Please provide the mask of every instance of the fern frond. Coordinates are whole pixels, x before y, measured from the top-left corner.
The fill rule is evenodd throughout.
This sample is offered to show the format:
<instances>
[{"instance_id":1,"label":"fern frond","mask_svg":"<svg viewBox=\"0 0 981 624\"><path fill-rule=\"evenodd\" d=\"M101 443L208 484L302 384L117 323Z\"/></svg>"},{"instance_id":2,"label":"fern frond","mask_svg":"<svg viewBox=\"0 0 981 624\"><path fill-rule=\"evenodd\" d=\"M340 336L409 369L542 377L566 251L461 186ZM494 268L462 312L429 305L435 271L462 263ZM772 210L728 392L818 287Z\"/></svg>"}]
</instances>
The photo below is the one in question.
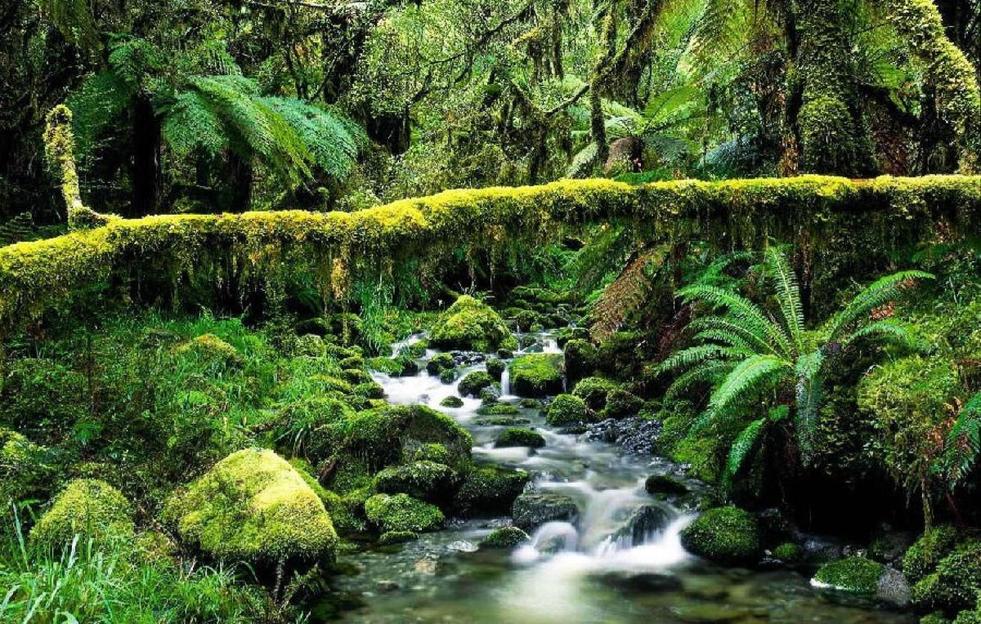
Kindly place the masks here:
<instances>
[{"instance_id":1,"label":"fern frond","mask_svg":"<svg viewBox=\"0 0 981 624\"><path fill-rule=\"evenodd\" d=\"M726 490L730 490L734 478L741 473L748 460L754 455L765 432L766 418L760 418L749 423L739 434L730 448L723 476L723 486Z\"/></svg>"},{"instance_id":2,"label":"fern frond","mask_svg":"<svg viewBox=\"0 0 981 624\"><path fill-rule=\"evenodd\" d=\"M632 313L636 312L647 302L652 283L652 273L660 269L670 249L670 245L662 245L640 252L625 266L618 277L604 291L593 307L592 316L595 319L590 328L590 334L594 341L601 342L617 331ZM648 270L653 266L653 271Z\"/></svg>"},{"instance_id":3,"label":"fern frond","mask_svg":"<svg viewBox=\"0 0 981 624\"><path fill-rule=\"evenodd\" d=\"M819 415L818 411L823 398L823 386L822 369L824 362L824 355L819 349L799 357L796 363L795 370L797 381L795 390L796 396L796 416L795 427L802 458L805 465L809 465L814 449L813 441Z\"/></svg>"},{"instance_id":4,"label":"fern frond","mask_svg":"<svg viewBox=\"0 0 981 624\"><path fill-rule=\"evenodd\" d=\"M707 329L696 334L692 339L698 342L713 342L725 345L746 355L750 355L756 352L747 341L738 334L720 329Z\"/></svg>"},{"instance_id":5,"label":"fern frond","mask_svg":"<svg viewBox=\"0 0 981 624\"><path fill-rule=\"evenodd\" d=\"M745 24L748 12L746 4L743 0L707 0L703 11L696 25L692 45L692 49L696 63L705 67L716 57L720 50L727 52L736 48L745 37Z\"/></svg>"},{"instance_id":6,"label":"fern frond","mask_svg":"<svg viewBox=\"0 0 981 624\"><path fill-rule=\"evenodd\" d=\"M741 340L748 345L751 351L757 353L775 353L773 348L767 340L767 336L754 333L754 328L747 327L736 318L728 316L707 316L698 318L690 322L687 327L698 335L704 332L715 332L721 335L728 335L732 337L723 341L732 343L736 340Z\"/></svg>"},{"instance_id":7,"label":"fern frond","mask_svg":"<svg viewBox=\"0 0 981 624\"><path fill-rule=\"evenodd\" d=\"M846 346L864 337L877 336L883 337L889 339L898 344L911 348L916 348L918 343L905 324L895 319L882 319L884 320L875 321L856 330L843 339L842 344Z\"/></svg>"},{"instance_id":8,"label":"fern frond","mask_svg":"<svg viewBox=\"0 0 981 624\"><path fill-rule=\"evenodd\" d=\"M764 386L773 385L790 373L793 369L792 365L784 359L771 355L755 355L737 364L713 393L709 401L709 406L697 420L695 426L697 431L712 423L737 400L751 393L760 391Z\"/></svg>"},{"instance_id":9,"label":"fern frond","mask_svg":"<svg viewBox=\"0 0 981 624\"><path fill-rule=\"evenodd\" d=\"M21 212L0 225L0 246L7 245L28 240L32 238L35 230L33 216L31 212Z\"/></svg>"},{"instance_id":10,"label":"fern frond","mask_svg":"<svg viewBox=\"0 0 981 624\"><path fill-rule=\"evenodd\" d=\"M911 280L926 280L935 279L932 274L920 271L912 270L895 273L882 277L859 293L844 309L833 317L828 326L828 335L830 341L840 341L844 335L850 328L869 315L872 310L898 297Z\"/></svg>"},{"instance_id":11,"label":"fern frond","mask_svg":"<svg viewBox=\"0 0 981 624\"><path fill-rule=\"evenodd\" d=\"M786 357L792 355L793 351L790 341L784 330L770 320L762 310L752 302L742 296L724 289L711 286L693 285L680 290L677 294L687 303L700 301L710 305L714 308L725 308L733 319L760 338L765 337L770 351L777 355Z\"/></svg>"},{"instance_id":12,"label":"fern frond","mask_svg":"<svg viewBox=\"0 0 981 624\"><path fill-rule=\"evenodd\" d=\"M766 252L766 262L768 270L774 280L779 307L789 334L798 352L802 349L804 329L804 315L800 295L800 291L796 276L784 254L775 247L769 247Z\"/></svg>"},{"instance_id":13,"label":"fern frond","mask_svg":"<svg viewBox=\"0 0 981 624\"><path fill-rule=\"evenodd\" d=\"M66 104L73 112L72 128L76 139L76 155L83 163L86 158L95 153L100 139L113 129L118 127L120 120L130 105L133 95L133 89L112 71L106 70L89 76L67 100Z\"/></svg>"},{"instance_id":14,"label":"fern frond","mask_svg":"<svg viewBox=\"0 0 981 624\"><path fill-rule=\"evenodd\" d=\"M315 106L294 98L268 97L261 100L280 115L299 135L312 153L314 162L326 173L335 178L344 178L350 173L356 163L359 152L367 142L367 135L358 125L335 112Z\"/></svg>"},{"instance_id":15,"label":"fern frond","mask_svg":"<svg viewBox=\"0 0 981 624\"><path fill-rule=\"evenodd\" d=\"M162 135L171 148L180 156L186 156L198 150L206 154L215 155L228 147L228 137L222 122L208 101L202 94L196 91L187 91L178 95L175 101L167 108L162 126Z\"/></svg>"},{"instance_id":16,"label":"fern frond","mask_svg":"<svg viewBox=\"0 0 981 624\"><path fill-rule=\"evenodd\" d=\"M706 344L687 348L677 352L660 363L652 370L656 374L682 369L686 369L709 360L731 360L753 354L743 351L739 351L730 347L714 344Z\"/></svg>"},{"instance_id":17,"label":"fern frond","mask_svg":"<svg viewBox=\"0 0 981 624\"><path fill-rule=\"evenodd\" d=\"M691 388L694 384L702 382L714 382L728 374L735 367L733 362L721 360L710 360L692 368L692 369L677 377L667 389L664 395L665 400L674 400L682 393Z\"/></svg>"},{"instance_id":18,"label":"fern frond","mask_svg":"<svg viewBox=\"0 0 981 624\"><path fill-rule=\"evenodd\" d=\"M981 454L981 393L976 393L962 408L954 425L948 435L946 443L947 448L944 459L950 479L951 490L971 473Z\"/></svg>"}]
</instances>

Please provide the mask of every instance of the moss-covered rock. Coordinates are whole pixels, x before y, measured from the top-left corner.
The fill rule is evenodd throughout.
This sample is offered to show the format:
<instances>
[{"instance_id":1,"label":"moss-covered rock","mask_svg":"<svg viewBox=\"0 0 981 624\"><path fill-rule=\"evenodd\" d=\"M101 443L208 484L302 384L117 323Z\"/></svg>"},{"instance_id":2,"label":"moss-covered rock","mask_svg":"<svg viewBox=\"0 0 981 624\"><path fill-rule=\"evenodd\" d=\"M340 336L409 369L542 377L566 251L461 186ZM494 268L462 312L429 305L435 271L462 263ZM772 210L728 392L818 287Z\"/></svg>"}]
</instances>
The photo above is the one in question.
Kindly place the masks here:
<instances>
[{"instance_id":1,"label":"moss-covered rock","mask_svg":"<svg viewBox=\"0 0 981 624\"><path fill-rule=\"evenodd\" d=\"M481 416L515 416L520 414L520 410L515 405L507 403L492 403L487 405L483 405L477 409L477 414Z\"/></svg>"},{"instance_id":2,"label":"moss-covered rock","mask_svg":"<svg viewBox=\"0 0 981 624\"><path fill-rule=\"evenodd\" d=\"M773 548L772 553L773 557L785 563L790 564L797 563L804 559L805 554L804 550L798 544L791 542L784 542Z\"/></svg>"},{"instance_id":3,"label":"moss-covered rock","mask_svg":"<svg viewBox=\"0 0 981 624\"><path fill-rule=\"evenodd\" d=\"M566 373L571 384L595 373L597 366L597 348L586 339L570 339L564 347Z\"/></svg>"},{"instance_id":4,"label":"moss-covered rock","mask_svg":"<svg viewBox=\"0 0 981 624\"><path fill-rule=\"evenodd\" d=\"M435 355L426 363L426 370L431 375L437 376L444 371L448 370L452 370L456 367L456 363L452 354L443 352Z\"/></svg>"},{"instance_id":5,"label":"moss-covered rock","mask_svg":"<svg viewBox=\"0 0 981 624\"><path fill-rule=\"evenodd\" d=\"M938 609L952 615L960 611L972 609L976 605L981 587L981 539L970 539L957 545L954 550L939 562L935 571L929 574L916 583L912 589L912 599L915 605L923 610Z\"/></svg>"},{"instance_id":6,"label":"moss-covered rock","mask_svg":"<svg viewBox=\"0 0 981 624\"><path fill-rule=\"evenodd\" d=\"M563 391L563 373L562 366L563 360L561 354L531 354L521 356L512 361L509 368L510 372L511 385L513 392L519 396L535 398L558 394Z\"/></svg>"},{"instance_id":7,"label":"moss-covered rock","mask_svg":"<svg viewBox=\"0 0 981 624\"><path fill-rule=\"evenodd\" d=\"M418 539L418 533L411 531L388 531L379 536L377 543L384 546L389 545L394 545L406 543Z\"/></svg>"},{"instance_id":8,"label":"moss-covered rock","mask_svg":"<svg viewBox=\"0 0 981 624\"><path fill-rule=\"evenodd\" d=\"M530 541L530 536L518 527L509 526L498 528L493 530L483 539L479 543L480 548L487 549L507 549L514 548Z\"/></svg>"},{"instance_id":9,"label":"moss-covered rock","mask_svg":"<svg viewBox=\"0 0 981 624\"><path fill-rule=\"evenodd\" d=\"M375 488L379 493L393 494L404 493L419 499L431 502L436 502L449 499L457 480L457 473L447 465L425 460L419 460L406 464L387 468L376 474L374 480Z\"/></svg>"},{"instance_id":10,"label":"moss-covered rock","mask_svg":"<svg viewBox=\"0 0 981 624\"><path fill-rule=\"evenodd\" d=\"M58 495L30 532L30 541L43 548L59 549L68 545L76 535L99 542L116 539L131 539L134 534L131 504L120 491L103 481L92 479L78 479L69 483Z\"/></svg>"},{"instance_id":11,"label":"moss-covered rock","mask_svg":"<svg viewBox=\"0 0 981 624\"><path fill-rule=\"evenodd\" d=\"M47 498L56 478L57 466L54 453L48 448L33 443L20 433L0 427L0 505L10 500L17 501L32 498Z\"/></svg>"},{"instance_id":12,"label":"moss-covered rock","mask_svg":"<svg viewBox=\"0 0 981 624\"><path fill-rule=\"evenodd\" d=\"M394 377L411 376L419 372L419 366L411 356L407 355L398 355L394 357L378 357L368 360L367 365L370 369L384 373Z\"/></svg>"},{"instance_id":13,"label":"moss-covered rock","mask_svg":"<svg viewBox=\"0 0 981 624\"><path fill-rule=\"evenodd\" d=\"M315 461L319 461L328 457L332 450L334 438L331 426L354 417L355 411L347 401L333 396L316 396L305 398L288 404L280 409L275 419L273 434L278 448L291 455L301 455Z\"/></svg>"},{"instance_id":14,"label":"moss-covered rock","mask_svg":"<svg viewBox=\"0 0 981 624\"><path fill-rule=\"evenodd\" d=\"M586 422L590 419L590 413L585 402L582 399L571 394L560 394L550 403L546 411L546 421L550 426L560 427L573 425Z\"/></svg>"},{"instance_id":15,"label":"moss-covered rock","mask_svg":"<svg viewBox=\"0 0 981 624\"><path fill-rule=\"evenodd\" d=\"M368 499L365 504L365 512L368 518L382 533L397 532L411 532L415 533L433 531L441 527L445 519L439 508L423 501L414 498L407 494L378 494Z\"/></svg>"},{"instance_id":16,"label":"moss-covered rock","mask_svg":"<svg viewBox=\"0 0 981 624\"><path fill-rule=\"evenodd\" d=\"M520 428L508 428L499 434L494 444L496 448L519 447L541 448L545 446L546 442L545 438L540 434L532 430Z\"/></svg>"},{"instance_id":17,"label":"moss-covered rock","mask_svg":"<svg viewBox=\"0 0 981 624\"><path fill-rule=\"evenodd\" d=\"M448 396L440 401L440 406L450 408L461 408L464 404L463 400L459 397L455 396Z\"/></svg>"},{"instance_id":18,"label":"moss-covered rock","mask_svg":"<svg viewBox=\"0 0 981 624\"><path fill-rule=\"evenodd\" d=\"M611 391L619 389L620 385L614 381L599 377L588 377L579 381L574 388L572 394L582 399L590 409L597 411L601 410L606 407L607 397Z\"/></svg>"},{"instance_id":19,"label":"moss-covered rock","mask_svg":"<svg viewBox=\"0 0 981 624\"><path fill-rule=\"evenodd\" d=\"M462 483L454 498L454 509L462 516L485 516L504 515L510 513L513 502L520 494L530 479L529 474L522 470L516 470L495 466L476 466L466 474Z\"/></svg>"},{"instance_id":20,"label":"moss-covered rock","mask_svg":"<svg viewBox=\"0 0 981 624\"><path fill-rule=\"evenodd\" d=\"M903 558L902 566L903 571L910 583L916 583L934 570L941 560L953 550L960 536L960 532L955 527L948 525L939 525L925 532L907 551Z\"/></svg>"},{"instance_id":21,"label":"moss-covered rock","mask_svg":"<svg viewBox=\"0 0 981 624\"><path fill-rule=\"evenodd\" d=\"M338 541L333 524L321 499L299 472L274 452L261 449L245 449L228 456L186 488L178 491L165 503L163 518L175 527L182 540L219 559L269 563L285 560L293 562L315 560L331 556Z\"/></svg>"},{"instance_id":22,"label":"moss-covered rock","mask_svg":"<svg viewBox=\"0 0 981 624\"><path fill-rule=\"evenodd\" d=\"M813 578L813 582L818 586L845 592L870 596L875 595L878 589L879 580L886 569L882 564L863 557L854 556L826 563L820 567Z\"/></svg>"},{"instance_id":23,"label":"moss-covered rock","mask_svg":"<svg viewBox=\"0 0 981 624\"><path fill-rule=\"evenodd\" d=\"M644 404L643 400L635 395L625 390L619 388L610 391L607 395L605 406L600 414L604 418L620 418L637 414L642 408Z\"/></svg>"},{"instance_id":24,"label":"moss-covered rock","mask_svg":"<svg viewBox=\"0 0 981 624\"><path fill-rule=\"evenodd\" d=\"M733 506L728 506L710 509L704 512L682 531L681 540L684 547L692 553L710 560L728 564L753 564L758 560L761 547L760 540L760 530L757 520L752 514Z\"/></svg>"},{"instance_id":25,"label":"moss-covered rock","mask_svg":"<svg viewBox=\"0 0 981 624\"><path fill-rule=\"evenodd\" d=\"M467 295L463 295L447 310L438 317L430 333L430 343L434 348L471 350L485 352L491 352L500 348L513 349L517 347L517 342L499 315L487 305Z\"/></svg>"},{"instance_id":26,"label":"moss-covered rock","mask_svg":"<svg viewBox=\"0 0 981 624\"><path fill-rule=\"evenodd\" d=\"M487 358L486 365L487 372L495 381L500 382L502 378L506 365L503 360L495 357L491 358Z\"/></svg>"},{"instance_id":27,"label":"moss-covered rock","mask_svg":"<svg viewBox=\"0 0 981 624\"><path fill-rule=\"evenodd\" d=\"M650 494L685 495L690 491L687 485L679 478L669 475L651 475L645 481L645 490Z\"/></svg>"},{"instance_id":28,"label":"moss-covered rock","mask_svg":"<svg viewBox=\"0 0 981 624\"><path fill-rule=\"evenodd\" d=\"M463 396L479 397L481 390L490 386L494 381L490 375L484 371L474 371L467 374L459 383L457 387L458 392Z\"/></svg>"}]
</instances>

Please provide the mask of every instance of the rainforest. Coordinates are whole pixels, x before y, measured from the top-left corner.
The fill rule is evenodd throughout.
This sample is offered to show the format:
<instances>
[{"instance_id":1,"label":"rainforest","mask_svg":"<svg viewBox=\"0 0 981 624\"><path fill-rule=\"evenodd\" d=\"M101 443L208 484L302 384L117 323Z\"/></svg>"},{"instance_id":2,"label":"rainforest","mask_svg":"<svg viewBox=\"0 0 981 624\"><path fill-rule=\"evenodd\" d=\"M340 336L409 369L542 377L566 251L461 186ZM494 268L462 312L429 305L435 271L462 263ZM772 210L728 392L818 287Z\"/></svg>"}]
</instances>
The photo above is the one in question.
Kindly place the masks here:
<instances>
[{"instance_id":1,"label":"rainforest","mask_svg":"<svg viewBox=\"0 0 981 624\"><path fill-rule=\"evenodd\" d=\"M981 0L1 0L0 5L0 624L294 623L389 624L981 624Z\"/></svg>"}]
</instances>

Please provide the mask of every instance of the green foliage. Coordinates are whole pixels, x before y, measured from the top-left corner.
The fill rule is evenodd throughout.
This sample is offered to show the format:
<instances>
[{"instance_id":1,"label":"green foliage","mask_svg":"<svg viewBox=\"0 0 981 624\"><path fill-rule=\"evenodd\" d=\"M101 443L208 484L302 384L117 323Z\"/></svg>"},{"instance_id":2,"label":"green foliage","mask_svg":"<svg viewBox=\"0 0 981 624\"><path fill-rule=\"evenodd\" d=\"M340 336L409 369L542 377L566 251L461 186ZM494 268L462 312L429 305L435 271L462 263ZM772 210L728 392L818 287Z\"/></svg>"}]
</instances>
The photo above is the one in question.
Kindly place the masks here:
<instances>
[{"instance_id":1,"label":"green foliage","mask_svg":"<svg viewBox=\"0 0 981 624\"><path fill-rule=\"evenodd\" d=\"M320 498L297 471L283 459L269 450L247 449L232 454L217 464L204 475L167 500L163 517L176 528L182 540L221 560L274 563L287 560L294 562L315 560L331 556L337 541L335 530Z\"/></svg>"},{"instance_id":2,"label":"green foliage","mask_svg":"<svg viewBox=\"0 0 981 624\"><path fill-rule=\"evenodd\" d=\"M863 557L853 556L822 565L814 576L815 581L836 590L852 593L868 595L874 595L878 587L878 582L885 569L882 564Z\"/></svg>"},{"instance_id":3,"label":"green foliage","mask_svg":"<svg viewBox=\"0 0 981 624\"><path fill-rule=\"evenodd\" d=\"M134 531L131 505L117 489L102 481L89 479L79 479L71 482L61 491L44 514L30 532L30 542L40 548L55 550L68 547L77 536L81 536L83 542L90 539L99 542L130 538Z\"/></svg>"},{"instance_id":4,"label":"green foliage","mask_svg":"<svg viewBox=\"0 0 981 624\"><path fill-rule=\"evenodd\" d=\"M756 518L751 514L736 507L729 506L710 509L704 512L682 531L681 536L682 545L688 550L695 554L717 562L731 564L754 564L760 554L761 544L760 530Z\"/></svg>"},{"instance_id":5,"label":"green foliage","mask_svg":"<svg viewBox=\"0 0 981 624\"><path fill-rule=\"evenodd\" d=\"M960 535L959 531L950 525L940 525L927 530L905 553L902 563L902 570L910 583L916 583L934 570L939 562L953 550Z\"/></svg>"},{"instance_id":6,"label":"green foliage","mask_svg":"<svg viewBox=\"0 0 981 624\"><path fill-rule=\"evenodd\" d=\"M929 574L916 583L912 588L911 594L914 605L923 609L939 609L949 614L954 614L960 611L974 608L977 603L978 593L981 589L981 540L969 539L956 546L952 552L941 559L933 573Z\"/></svg>"}]
</instances>

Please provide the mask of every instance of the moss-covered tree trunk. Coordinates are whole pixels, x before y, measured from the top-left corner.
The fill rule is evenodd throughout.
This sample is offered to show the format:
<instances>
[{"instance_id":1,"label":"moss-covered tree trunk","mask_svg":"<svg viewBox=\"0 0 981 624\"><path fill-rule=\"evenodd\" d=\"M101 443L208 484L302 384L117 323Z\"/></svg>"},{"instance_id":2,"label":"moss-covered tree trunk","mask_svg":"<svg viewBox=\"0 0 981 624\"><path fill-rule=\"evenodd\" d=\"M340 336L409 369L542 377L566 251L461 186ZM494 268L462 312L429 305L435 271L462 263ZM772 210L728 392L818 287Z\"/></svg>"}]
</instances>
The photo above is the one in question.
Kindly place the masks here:
<instances>
[{"instance_id":1,"label":"moss-covered tree trunk","mask_svg":"<svg viewBox=\"0 0 981 624\"><path fill-rule=\"evenodd\" d=\"M851 38L846 28L847 18L841 0L797 0L793 4L795 35L798 42L794 81L800 95L800 107L795 116L800 171L806 173L822 173L855 176L869 175L875 172L872 144L865 126L856 87Z\"/></svg>"}]
</instances>

